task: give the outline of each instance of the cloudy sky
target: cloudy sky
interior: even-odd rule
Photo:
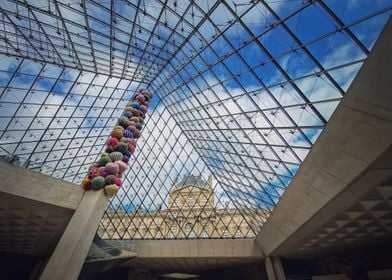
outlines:
[[[361,67],[391,13],[390,0],[327,0],[314,3],[293,0],[256,3],[249,1],[218,1],[208,0],[171,2],[164,8],[162,1],[144,0],[138,5],[131,1],[118,1],[112,6],[110,1],[57,1],[27,1],[17,5],[13,1],[1,0],[0,53],[0,154],[17,155],[39,171],[78,184],[85,175],[88,167],[100,155],[112,127],[135,91],[147,87],[154,95],[144,129],[121,192],[111,202],[110,208],[133,212],[138,205],[147,212],[166,207],[168,194],[175,179],[192,174],[207,178],[212,174],[215,203],[218,208],[262,208],[272,210],[296,173]],[[263,221],[252,221],[257,227]]]

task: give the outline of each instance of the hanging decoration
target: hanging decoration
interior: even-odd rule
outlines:
[[[86,191],[91,189],[96,190],[104,189],[105,194],[110,197],[114,196],[122,185],[122,177],[128,165],[129,160],[131,156],[135,151],[136,145],[136,139],[140,138],[141,134],[140,132],[143,126],[145,117],[152,95],[151,93],[144,89],[140,89],[132,98],[131,102],[126,106],[125,110],[110,134],[110,136],[106,144],[106,148],[97,162],[90,167],[86,178],[83,179],[82,186]]]

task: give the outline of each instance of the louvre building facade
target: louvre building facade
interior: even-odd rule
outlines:
[[[234,208],[229,208],[228,202],[223,209],[216,207],[214,199],[214,191],[212,185],[212,179],[210,176],[207,181],[200,176],[192,176],[184,176],[181,180],[175,181],[169,194],[167,204],[169,209],[158,209],[152,212],[143,211],[138,207],[133,212],[117,211],[108,211],[101,222],[101,226],[99,230],[101,237],[106,239],[110,238],[115,239],[125,238],[130,239],[150,239],[213,238],[247,238],[251,236],[252,232],[245,218],[246,213],[240,212]],[[263,211],[259,209],[256,211]]]

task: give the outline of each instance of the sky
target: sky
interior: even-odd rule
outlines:
[[[192,174],[201,174],[205,179],[212,174],[216,207],[223,208],[228,204],[233,208],[259,207],[272,211],[295,175],[357,74],[391,13],[390,0],[327,0],[310,4],[306,1],[269,1],[253,4],[249,1],[194,1],[194,6],[183,0],[176,5],[170,2],[164,11],[162,1],[142,0],[137,14],[134,2],[118,1],[112,8],[109,1],[87,1],[86,8],[74,1],[48,5],[48,1],[27,1],[30,7],[5,0],[1,0],[3,16],[0,32],[0,154],[17,155],[45,174],[76,183],[84,177],[89,166],[100,154],[112,127],[135,91],[147,87],[154,95],[138,147],[127,173],[124,186],[116,197],[111,200],[110,208],[133,212],[139,204],[146,211],[155,211],[159,205],[165,206],[174,179]],[[254,226],[261,226],[262,221],[249,221]],[[63,20],[55,19],[60,13]]]

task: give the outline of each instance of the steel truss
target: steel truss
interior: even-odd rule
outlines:
[[[155,93],[152,107],[122,190],[111,200],[98,233],[109,238],[250,238],[255,236],[277,203],[325,126],[370,51],[379,33],[391,13],[390,2],[363,1],[354,8],[352,1],[311,0],[307,1],[234,1],[220,0],[179,1],[167,0],[111,1],[2,0],[0,8],[0,155],[17,156],[31,168],[54,177],[77,183],[84,177],[89,166],[101,153],[109,133],[134,91],[144,87]],[[213,179],[213,190],[209,198],[214,199],[214,211],[206,205],[185,207],[175,201],[173,210],[168,206],[168,198],[175,180],[191,174],[201,174],[205,181],[211,175]],[[200,225],[211,223],[214,229],[201,234],[194,224],[185,227],[186,220],[195,218]],[[167,228],[177,230],[168,235]],[[185,202],[189,197],[181,197]]]

